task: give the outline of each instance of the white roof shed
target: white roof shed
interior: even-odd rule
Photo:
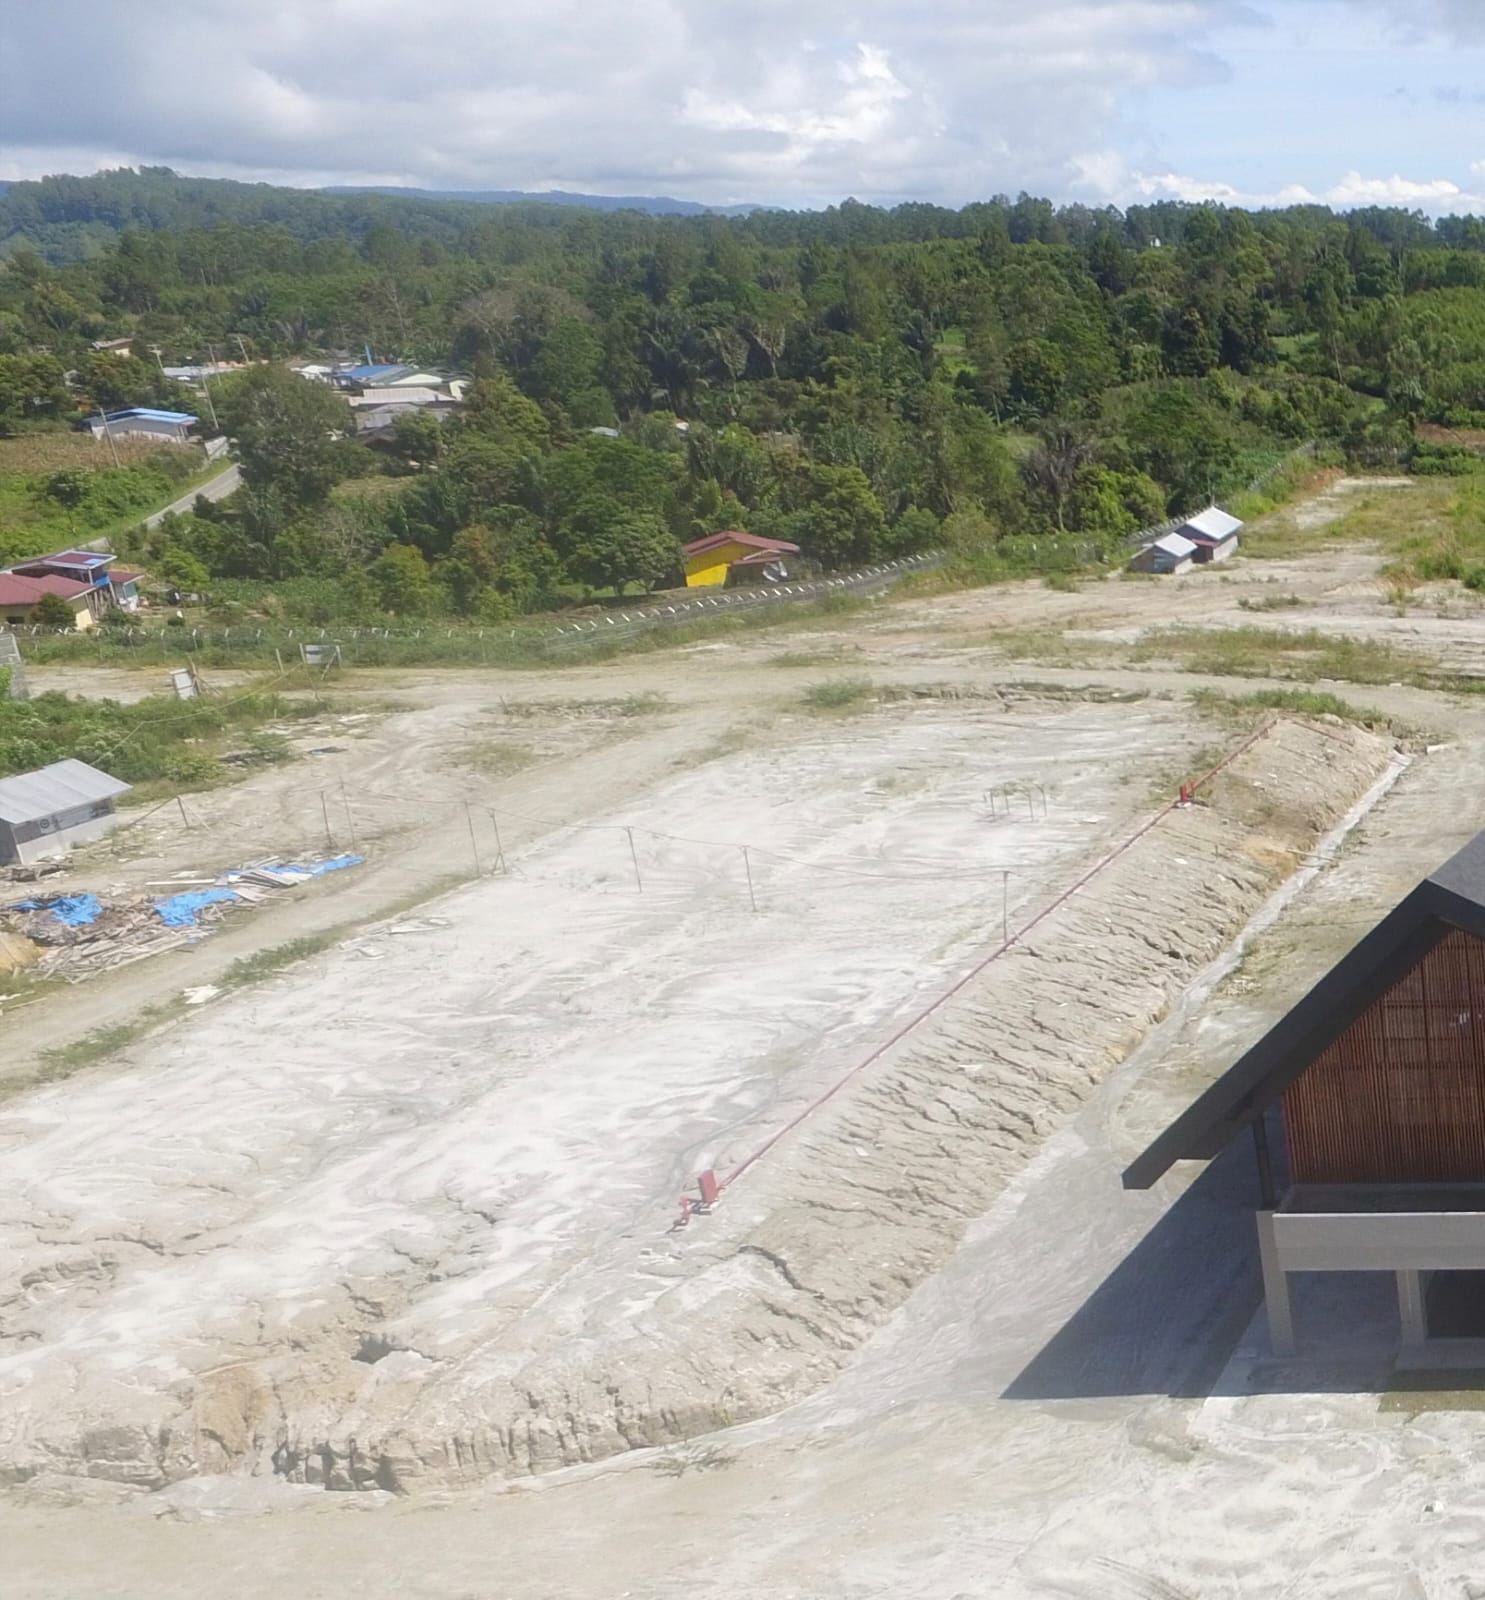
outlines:
[[[1205,541],[1224,541],[1241,531],[1244,525],[1242,521],[1215,506],[1211,507],[1186,520],[1177,531],[1187,537],[1195,536]]]
[[[128,791],[132,786],[76,759],[67,759],[34,771],[0,780],[0,821],[15,824],[38,821],[113,798]]]

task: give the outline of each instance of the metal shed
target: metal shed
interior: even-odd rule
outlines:
[[[32,772],[0,780],[0,863],[28,863],[61,853],[74,844],[100,836],[116,825],[115,800],[132,786],[76,759],[67,759]]]
[[[1238,549],[1238,537],[1244,526],[1241,520],[1215,506],[1211,506],[1182,524],[1177,533],[1197,545],[1193,560],[1202,563],[1220,562],[1230,557]]]
[[[1196,554],[1197,544],[1175,532],[1155,540],[1136,553],[1127,564],[1130,571],[1169,574],[1181,573],[1189,569]]]

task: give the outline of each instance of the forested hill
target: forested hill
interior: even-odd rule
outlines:
[[[212,393],[242,455],[246,488],[229,509],[174,523],[140,558],[172,561],[183,585],[227,577],[316,586],[314,607],[508,613],[600,591],[675,581],[681,541],[733,528],[798,544],[803,562],[828,570],[940,545],[985,569],[1118,554],[1127,535],[1166,516],[1236,492],[1306,441],[1325,440],[1363,464],[1473,470],[1481,458],[1420,424],[1485,428],[1485,225],[1382,209],[1337,216],[1317,206],[1262,213],[1173,203],[1100,211],[1024,197],[947,210],[927,205],[690,217],[315,193],[181,179],[151,170],[17,185],[0,202],[10,228],[101,230],[87,259],[50,263],[28,238],[0,259],[0,433],[64,427],[100,406],[202,403],[170,391],[161,366],[234,351],[253,366]],[[288,371],[287,358],[372,353],[472,380],[456,417],[405,416],[369,449],[337,395]],[[94,352],[92,343],[124,338],[133,354]]]
[[[489,207],[516,208],[528,224],[558,207],[603,212],[628,211],[657,216],[747,215],[753,206],[715,207],[659,196],[610,197],[561,191],[543,194],[508,191],[447,192],[388,186],[349,187],[309,190],[227,180],[183,177],[164,167],[148,167],[0,184],[0,257],[27,243],[56,264],[100,254],[125,229],[203,228],[225,223],[279,226],[303,240],[335,236],[359,238],[376,222],[405,229],[415,236],[453,241]]]

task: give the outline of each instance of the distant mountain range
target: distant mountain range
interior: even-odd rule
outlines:
[[[489,204],[535,202],[605,211],[634,210],[653,215],[691,216],[708,214],[744,216],[765,208],[755,204],[715,206],[663,196],[608,196],[559,190],[539,191],[507,191],[437,190],[412,186],[326,186],[319,193],[354,196],[372,194],[409,199]]]

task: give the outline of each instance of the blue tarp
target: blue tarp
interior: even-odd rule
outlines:
[[[52,902],[49,908],[53,917],[64,925],[74,927],[92,924],[102,912],[103,907],[98,897],[90,892],[74,896],[62,897]]]
[[[275,870],[299,872],[312,876],[317,876],[363,864],[364,858],[358,855],[348,854],[339,857],[311,864],[292,864]]]
[[[89,893],[72,896],[65,896],[52,899],[32,899],[12,904],[8,909],[16,911],[48,910],[58,922],[71,927],[88,925],[94,922],[103,911],[103,907],[97,896]]]
[[[156,909],[166,926],[177,927],[196,926],[198,911],[210,904],[241,899],[240,894],[232,888],[219,887],[183,893],[155,900]]]

